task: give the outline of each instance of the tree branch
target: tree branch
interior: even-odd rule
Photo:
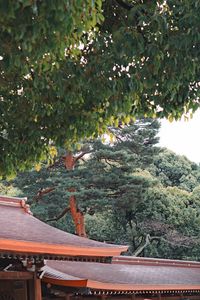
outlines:
[[[57,217],[50,219],[48,219],[44,222],[57,221],[63,217],[70,211],[70,207],[65,208]]]
[[[178,247],[176,246],[187,248],[189,249],[192,248],[192,245],[190,246],[187,245],[182,243],[177,242],[173,242],[166,239],[162,237],[160,237],[160,240],[162,240],[167,243],[173,246]],[[159,237],[156,238],[159,239]]]
[[[85,155],[90,153],[93,151],[85,151],[81,153],[81,154],[76,157],[74,157],[74,161],[76,162],[80,159]]]
[[[149,245],[151,240],[150,235],[151,234],[147,234],[145,240],[144,244],[140,246],[134,251],[133,256],[137,256]]]
[[[150,234],[147,234],[145,240],[145,242],[134,251],[133,256],[137,256],[152,242],[150,241],[157,240],[162,240],[167,243],[173,246],[178,246],[187,248],[191,248],[192,247],[184,244],[178,244],[174,242],[168,240],[162,237],[156,236],[150,236]]]
[[[38,202],[40,201],[43,196],[44,195],[49,193],[55,190],[57,188],[55,187],[51,187],[49,188],[44,189],[42,188],[37,192],[36,196],[33,197],[33,201]]]

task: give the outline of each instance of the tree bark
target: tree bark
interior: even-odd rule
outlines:
[[[84,215],[83,214],[78,208],[77,206],[76,197],[73,195],[71,195],[69,201],[70,211],[73,221],[75,225],[75,231],[78,236],[87,237],[85,229]],[[74,169],[76,161],[84,155],[80,155],[78,158],[74,157],[72,153],[70,152],[68,152],[64,158],[65,166],[66,169],[70,171]],[[68,190],[71,192],[75,192],[75,190],[73,187]]]

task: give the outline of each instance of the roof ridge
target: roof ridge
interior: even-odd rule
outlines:
[[[13,197],[9,196],[0,195],[0,207],[1,205],[5,206],[9,206],[14,207],[23,208],[26,213],[31,214],[33,213],[30,210],[30,205],[26,204],[27,198],[25,197],[21,198],[17,197]]]
[[[142,257],[124,256],[119,256],[117,257],[113,257],[112,260],[112,264],[127,264],[131,265],[137,264],[150,265],[155,265],[162,266],[160,265],[173,266],[177,266],[196,267],[200,268],[200,262],[194,261],[179,260],[171,259],[154,258],[146,257]]]

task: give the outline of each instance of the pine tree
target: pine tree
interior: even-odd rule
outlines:
[[[117,128],[109,128],[111,135],[114,140],[112,144],[108,143],[103,143],[99,138],[93,145],[93,152],[80,171],[82,173],[81,177],[85,179],[84,186],[84,191],[79,196],[81,207],[88,213],[87,218],[91,226],[87,226],[90,235],[92,232],[94,239],[97,232],[93,232],[92,218],[96,221],[96,216],[100,214],[111,218],[109,222],[115,224],[121,237],[126,235],[128,229],[132,231],[134,226],[132,222],[137,205],[141,202],[147,189],[156,181],[146,169],[153,163],[154,157],[158,152],[159,148],[155,146],[158,142],[157,134],[159,129],[159,122],[151,119],[142,119],[125,126],[120,126]],[[110,237],[112,242],[118,242],[117,233]],[[94,217],[88,217],[89,214]],[[109,214],[110,210],[113,213]]]
[[[156,135],[160,126],[156,120],[143,119],[129,125],[109,129],[110,133],[116,139],[111,143],[104,144],[101,139],[91,142],[90,146],[85,147],[78,153],[71,156],[73,162],[73,166],[66,168],[66,153],[63,161],[63,154],[52,166],[43,168],[38,172],[34,171],[27,173],[23,173],[15,179],[15,184],[23,189],[23,193],[29,196],[29,200],[33,209],[40,218],[47,221],[59,221],[58,226],[63,226],[63,221],[61,220],[70,209],[70,199],[75,198],[78,202],[78,206],[77,213],[83,214],[80,212],[91,214],[107,209],[119,209],[126,212],[127,217],[140,200],[143,192],[150,183],[150,179],[141,171],[152,162],[153,155],[156,150],[154,146],[157,142]],[[85,160],[84,154],[91,152]],[[76,162],[76,168],[73,167]],[[70,224],[70,230],[73,230]]]
[[[97,140],[93,145],[93,152],[80,171],[85,179],[85,198],[83,193],[82,204],[87,208],[87,199],[89,195],[89,202],[93,201],[95,206],[103,203],[127,210],[132,209],[140,199],[143,191],[149,184],[149,179],[143,171],[153,162],[153,158],[158,149],[154,147],[158,141],[157,134],[159,128],[159,124],[156,120],[142,119],[130,125],[120,126],[117,128],[110,128],[111,133],[115,139],[112,144],[108,143],[104,144],[101,140]]]

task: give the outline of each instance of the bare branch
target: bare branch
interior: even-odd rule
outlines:
[[[140,246],[134,251],[133,256],[137,256],[149,245],[151,241],[150,236],[150,234],[147,234],[145,240],[144,244]]]
[[[150,234],[147,234],[145,240],[145,242],[134,251],[133,256],[138,256],[150,243],[154,240],[161,240],[173,246],[174,246],[178,247],[176,246],[187,248],[191,248],[193,247],[182,243],[179,244],[176,242],[171,241],[166,239],[161,236],[150,236]]]
[[[160,237],[160,240],[162,240],[167,243],[173,246],[177,247],[177,246],[181,247],[188,248],[188,249],[193,247],[193,245],[190,246],[182,243],[174,242],[168,240],[162,237]],[[158,237],[157,238],[158,240]]]

